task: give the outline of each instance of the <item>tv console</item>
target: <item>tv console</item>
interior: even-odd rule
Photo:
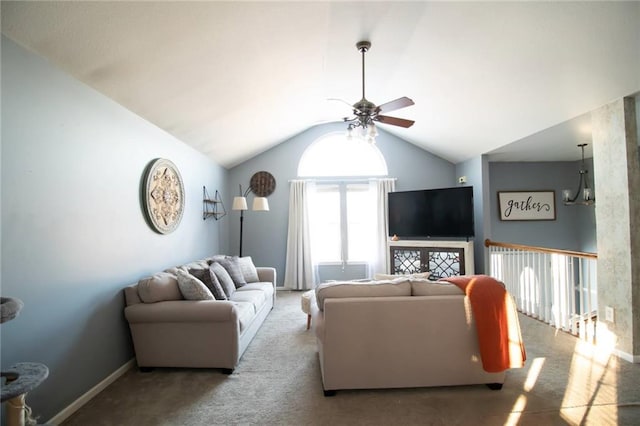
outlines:
[[[472,241],[428,240],[388,240],[388,246],[390,255],[389,274],[406,274],[431,272],[430,278],[434,280],[450,276],[474,274],[474,254]]]

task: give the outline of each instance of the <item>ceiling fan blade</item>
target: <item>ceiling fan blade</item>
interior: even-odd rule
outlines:
[[[345,100],[338,98],[327,98],[328,101],[336,101],[341,102],[347,105],[352,108],[354,107]]]
[[[342,99],[336,98],[327,98],[327,100],[332,101],[338,101],[343,103],[347,105],[353,110],[359,112],[363,112],[361,111],[353,105],[350,104],[346,101]]]
[[[388,124],[402,127],[407,128],[412,126],[416,121],[399,118],[381,115],[377,115],[373,120],[378,121],[384,124]]]
[[[395,100],[385,103],[381,105],[376,108],[376,112],[380,112],[384,113],[388,112],[413,105],[414,105],[414,101],[407,97],[402,97]]]

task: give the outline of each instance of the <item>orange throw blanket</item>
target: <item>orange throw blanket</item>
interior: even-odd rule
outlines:
[[[479,341],[479,347],[484,370],[488,372],[500,372],[510,368],[522,368],[527,357],[521,336],[516,307],[502,283],[493,278],[486,275],[471,275],[445,278],[441,280],[456,284],[469,298],[475,319]]]

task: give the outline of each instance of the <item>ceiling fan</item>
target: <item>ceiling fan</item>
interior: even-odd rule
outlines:
[[[348,136],[352,136],[354,129],[361,127],[363,134],[369,142],[374,142],[377,135],[377,131],[374,122],[392,125],[407,128],[413,125],[415,121],[383,115],[383,113],[410,106],[414,104],[413,100],[407,97],[402,97],[378,106],[366,99],[365,94],[365,54],[371,47],[370,41],[361,41],[356,44],[356,48],[362,53],[362,99],[352,105],[354,117],[345,117],[343,122],[348,122]]]

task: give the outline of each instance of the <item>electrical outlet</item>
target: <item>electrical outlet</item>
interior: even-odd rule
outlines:
[[[467,178],[466,176],[462,176],[458,178],[458,182],[459,184],[463,184],[467,183]]]
[[[608,306],[606,306],[605,309],[605,320],[609,322],[614,323],[614,310],[612,307]]]

